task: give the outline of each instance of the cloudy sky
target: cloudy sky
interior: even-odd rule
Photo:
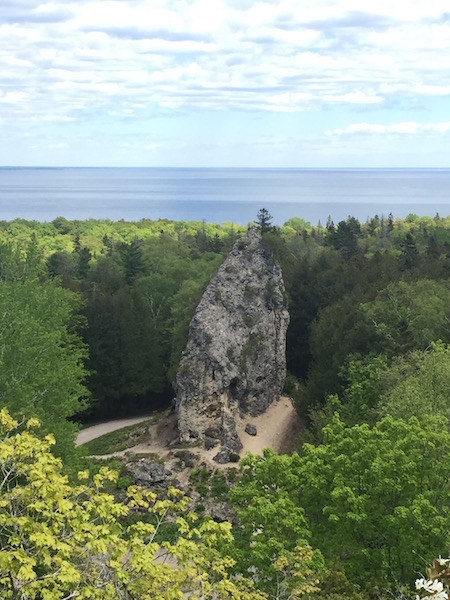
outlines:
[[[48,3],[37,0],[0,0],[0,165],[334,167],[450,167],[450,5],[448,0],[264,0],[56,0]]]

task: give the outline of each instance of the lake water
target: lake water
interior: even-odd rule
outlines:
[[[442,217],[450,215],[450,169],[335,169],[305,170],[301,169],[143,168],[12,168],[2,167],[0,171],[0,220],[11,220],[18,218],[49,222],[58,216],[82,220],[90,218],[135,221],[143,219],[202,220],[208,222],[245,224],[256,219],[257,211],[264,206],[272,214],[274,223],[281,225],[291,217],[300,217],[315,225],[320,220],[324,225],[329,215],[336,223],[351,215],[363,221],[377,214],[386,216],[391,212],[396,217],[404,217],[411,213],[433,216],[437,213]]]

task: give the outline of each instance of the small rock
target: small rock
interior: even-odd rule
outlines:
[[[257,429],[255,425],[250,423],[247,423],[245,427],[245,432],[250,435],[252,436],[256,436],[257,434]]]
[[[219,437],[220,439],[221,431],[219,427],[209,427],[209,428],[205,430],[205,436],[218,439]]]
[[[230,462],[230,449],[222,447],[218,454],[213,457],[214,461],[220,464],[225,464],[229,462]]]
[[[207,513],[214,521],[219,522],[230,522],[234,525],[238,525],[238,520],[231,507],[229,503],[224,501],[218,501],[215,497],[214,499],[206,501],[206,509]]]
[[[218,445],[219,441],[219,440],[209,436],[205,436],[204,441],[205,448],[208,450],[213,448]]]

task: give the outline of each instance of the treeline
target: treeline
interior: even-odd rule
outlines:
[[[68,221],[61,216],[50,223],[24,221],[0,222],[1,275],[3,282],[16,278],[73,292],[71,303],[79,304],[70,330],[79,334],[87,350],[84,365],[87,371],[88,407],[78,418],[97,419],[140,411],[150,411],[170,402],[173,395],[172,383],[186,339],[188,324],[204,289],[235,241],[247,228],[198,222],[141,221],[137,223],[101,221]],[[375,217],[362,224],[352,217],[335,225],[330,218],[325,227],[314,227],[299,218],[290,219],[282,228],[271,228],[267,211],[263,225],[265,237],[282,263],[291,320],[287,338],[288,388],[295,396],[299,413],[310,420],[318,417],[317,410],[325,405],[328,397],[335,394],[344,405],[361,405],[359,417],[354,411],[352,419],[366,418],[376,399],[355,399],[356,379],[366,379],[368,371],[397,368],[396,356],[409,357],[416,362],[421,359],[411,351],[428,352],[432,341],[448,342],[450,331],[448,323],[450,254],[450,218],[409,216],[405,220]],[[374,379],[373,385],[377,390],[390,385]]]
[[[330,220],[324,228],[300,227],[288,236],[280,254],[283,263],[291,316],[287,346],[288,369],[299,382],[294,393],[300,414],[310,420],[319,419],[331,396],[342,405],[341,412],[351,424],[362,422],[374,423],[377,417],[388,412],[389,396],[400,395],[395,386],[406,384],[403,377],[415,375],[425,361],[428,367],[431,361],[446,360],[447,349],[435,342],[450,342],[450,219],[410,216],[405,221],[375,217],[362,224],[352,217],[335,225]],[[423,406],[424,412],[434,412],[434,406]],[[286,226],[297,224],[295,219]]]

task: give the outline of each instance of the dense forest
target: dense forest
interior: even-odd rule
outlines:
[[[231,532],[195,529],[210,560],[203,565],[220,564],[221,592],[214,581],[208,597],[346,599],[409,597],[415,579],[435,557],[448,552],[450,541],[450,433],[448,429],[450,376],[450,218],[409,216],[405,219],[375,216],[362,224],[355,219],[315,226],[294,217],[282,227],[272,227],[268,213],[260,211],[257,219],[265,241],[282,265],[291,320],[288,332],[286,393],[292,396],[304,424],[295,454],[279,456],[271,451],[244,459],[229,499],[235,505],[240,525]],[[190,319],[207,283],[245,228],[199,222],[141,221],[136,223],[101,221],[69,221],[61,217],[48,224],[21,220],[0,223],[0,402],[22,425],[2,412],[4,440],[34,416],[42,423],[37,458],[47,465],[62,507],[71,493],[47,455],[51,444],[44,435],[54,434],[53,454],[62,458],[71,481],[87,459],[73,447],[77,424],[137,413],[148,413],[169,405],[173,396],[172,383],[186,338]],[[17,449],[2,453],[3,487],[8,479],[4,466],[13,457],[23,470],[12,488],[21,490],[21,477],[33,481],[38,476],[25,468]],[[135,592],[95,596],[94,585],[84,597],[174,598],[178,595],[145,596],[138,584]],[[0,551],[0,585],[15,569]],[[96,520],[103,501],[100,480],[90,509]],[[150,504],[156,515],[162,507],[132,492],[130,506]],[[7,597],[46,598],[71,597],[62,595],[18,595],[12,582]],[[249,570],[257,575],[251,583],[235,577]],[[0,519],[0,538],[4,547],[8,524]],[[24,444],[36,439],[24,430],[17,434]],[[192,538],[188,524],[178,540]],[[119,521],[120,509],[109,506]],[[182,547],[175,552],[182,565]],[[141,566],[148,578],[152,568]],[[128,575],[118,574],[122,584]],[[164,589],[164,573],[158,581]]]

